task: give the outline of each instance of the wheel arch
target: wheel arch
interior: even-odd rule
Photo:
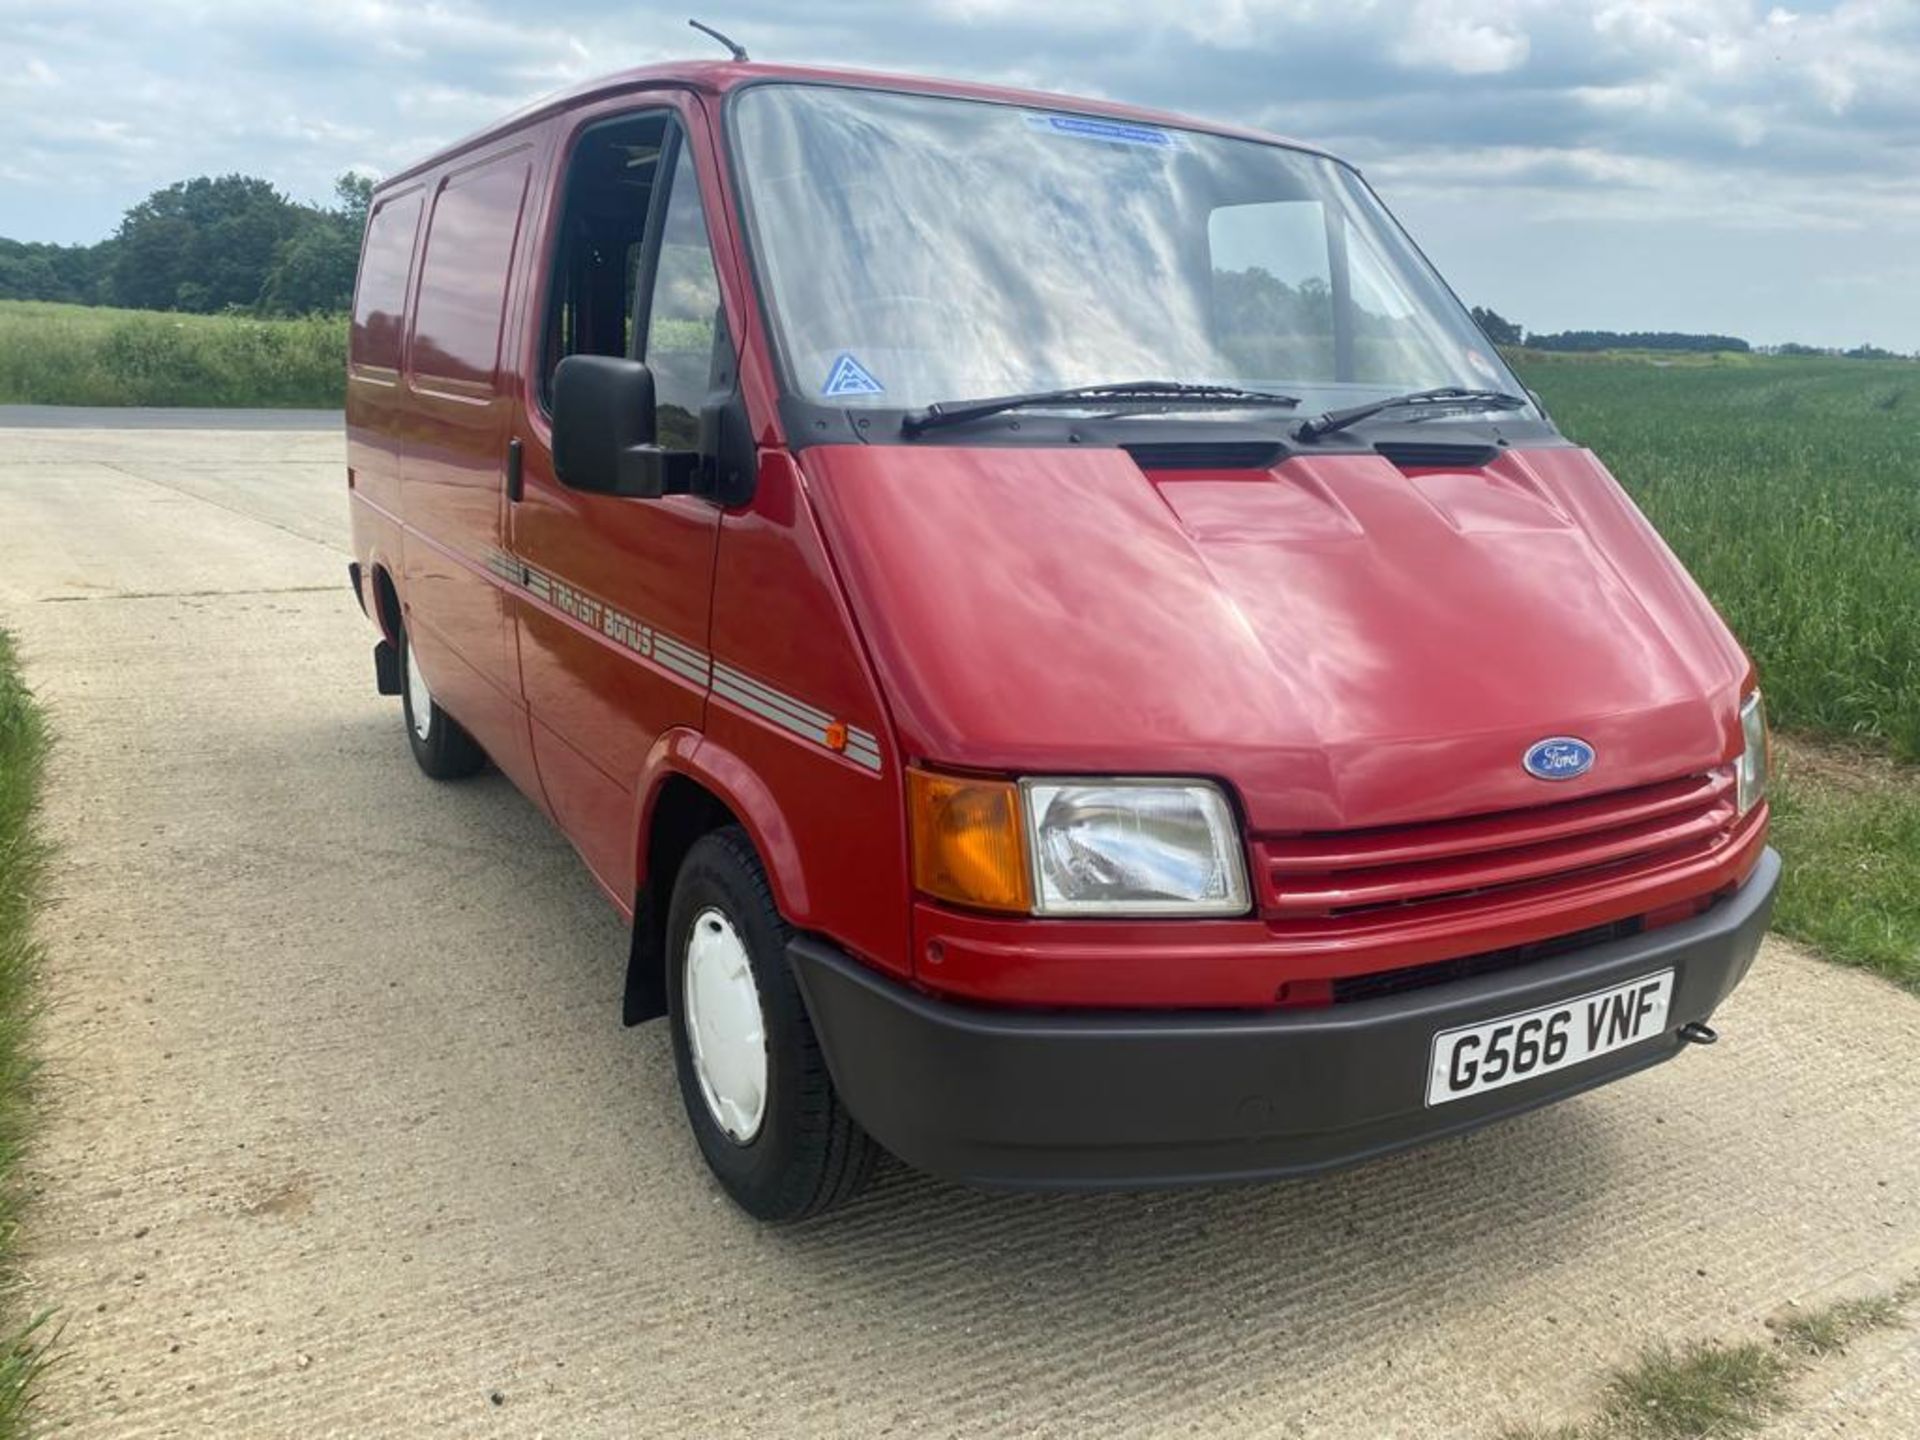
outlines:
[[[629,1026],[666,1014],[666,924],[673,883],[688,851],[701,836],[730,824],[742,827],[767,873],[778,910],[791,923],[799,923],[807,909],[807,887],[793,833],[770,789],[737,756],[690,730],[675,730],[662,736],[649,754],[636,804],[633,924],[623,1002],[623,1022]]]
[[[403,613],[397,588],[387,565],[383,560],[376,559],[371,563],[369,585],[373,602],[373,617],[384,639],[397,646],[403,625]]]

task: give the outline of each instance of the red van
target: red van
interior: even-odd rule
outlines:
[[[624,1019],[667,1018],[690,1126],[721,1185],[753,1215],[793,1220],[850,1197],[882,1147],[925,1171],[999,1186],[1122,1187],[1296,1174],[1468,1129],[1640,1070],[1714,1037],[1706,1022],[1751,964],[1780,871],[1766,843],[1768,740],[1753,667],[1700,591],[1595,457],[1562,436],[1353,168],[1306,145],[1115,105],[926,80],[718,62],[631,71],[546,101],[384,182],[370,210],[353,316],[347,417],[355,592],[380,631],[375,670],[427,775],[452,780],[492,762],[560,827],[632,928]]]

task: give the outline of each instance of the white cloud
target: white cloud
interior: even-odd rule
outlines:
[[[1418,0],[1393,48],[1395,58],[1408,67],[1436,67],[1462,75],[1499,74],[1524,65],[1532,47],[1517,4],[1466,3],[1462,0]]]

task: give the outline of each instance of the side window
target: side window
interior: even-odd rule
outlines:
[[[658,247],[643,355],[654,377],[659,445],[684,450],[698,448],[698,415],[712,384],[718,345],[724,344],[719,290],[696,172],[689,147],[683,144],[679,148]]]
[[[526,149],[489,159],[447,177],[438,191],[430,218],[414,321],[410,368],[417,377],[473,390],[491,387],[497,368],[507,284],[530,167]]]
[[[401,334],[416,231],[421,208],[421,198],[418,191],[378,202],[368,222],[354,301],[352,324],[352,359],[355,366],[398,372]]]
[[[662,149],[671,124],[668,113],[657,111],[621,117],[589,126],[578,138],[568,165],[547,302],[541,386],[542,399],[550,402],[552,373],[562,359],[572,354],[632,355],[636,289]]]
[[[1215,208],[1208,218],[1208,238],[1212,265],[1213,309],[1219,348],[1241,378],[1271,383],[1335,378],[1335,353],[1330,255],[1324,207],[1318,200],[1284,200]]]

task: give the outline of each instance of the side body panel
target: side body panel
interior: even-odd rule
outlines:
[[[474,157],[434,179],[410,323],[404,382],[409,398],[400,510],[407,527],[401,595],[418,664],[440,702],[524,789],[534,785],[514,642],[504,593],[490,572],[503,540],[505,458],[511,398],[504,392],[501,359],[535,149],[524,135]]]
[[[754,837],[776,881],[783,913],[799,928],[828,934],[868,962],[902,973],[910,971],[902,770],[879,693],[815,522],[798,468],[784,452],[764,456],[753,502],[723,519],[715,584],[712,634],[717,677],[708,710],[706,750],[721,749],[746,772],[771,786],[781,830]],[[846,728],[844,749],[833,749],[835,724]]]

